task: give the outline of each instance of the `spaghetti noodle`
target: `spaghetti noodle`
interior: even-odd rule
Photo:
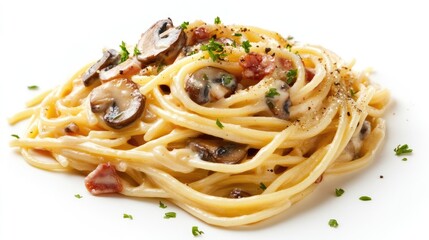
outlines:
[[[358,72],[352,71],[353,63],[348,64],[326,48],[301,43],[261,28],[237,25],[207,24],[201,21],[174,27],[169,18],[158,22],[145,32],[136,46],[121,45],[121,53],[113,49],[104,50],[100,60],[81,69],[69,81],[33,100],[28,108],[10,119],[11,124],[30,118],[25,136],[11,142],[31,165],[48,170],[76,170],[86,175],[85,185],[92,194],[116,192],[129,196],[168,199],[198,218],[210,224],[229,227],[254,223],[282,212],[311,192],[322,179],[324,174],[346,172],[360,168],[369,163],[384,137],[385,125],[382,115],[389,100],[388,91],[370,83],[368,71]],[[38,157],[40,152],[48,153],[49,159]]]

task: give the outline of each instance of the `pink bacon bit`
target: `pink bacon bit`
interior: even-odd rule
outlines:
[[[195,41],[193,42],[202,42],[209,39],[210,37],[210,35],[208,31],[205,27],[199,27],[195,29],[194,32],[192,39]]]
[[[97,168],[90,173],[88,175],[85,179],[85,185],[89,192],[95,195],[107,193],[117,193],[121,192],[123,188],[118,175],[114,166],[109,163],[102,163],[97,166]]]
[[[252,52],[250,53],[245,55],[244,57],[240,58],[239,64],[243,69],[242,76],[246,79],[256,80],[260,80],[264,78],[265,76],[270,74],[274,71],[275,67],[274,59],[272,56],[268,55],[263,55],[256,53]]]

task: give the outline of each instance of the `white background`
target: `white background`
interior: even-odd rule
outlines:
[[[88,239],[92,237],[103,239],[193,239],[190,228],[195,225],[206,233],[198,239],[428,239],[429,187],[428,128],[428,42],[428,8],[416,1],[283,1],[197,1],[193,3],[189,1],[92,1],[0,0],[0,96],[1,100],[0,127],[0,239]],[[171,17],[176,24],[201,19],[210,22],[218,15],[225,24],[247,24],[275,30],[284,36],[293,35],[296,40],[325,46],[348,60],[356,58],[358,68],[372,67],[376,70],[372,80],[392,90],[392,102],[386,114],[388,129],[385,143],[372,165],[352,174],[326,177],[314,193],[288,211],[262,223],[234,229],[222,229],[205,224],[167,202],[168,209],[158,208],[158,200],[136,199],[119,196],[94,197],[87,192],[83,183],[83,176],[71,173],[48,172],[29,166],[17,152],[8,146],[11,134],[19,134],[25,125],[9,126],[6,119],[24,107],[24,103],[36,94],[61,84],[84,64],[99,58],[103,47],[117,48],[122,40],[131,44],[137,42],[141,33],[159,19]],[[393,149],[399,144],[408,143],[414,150],[406,162],[394,155]],[[167,220],[162,217],[166,211],[177,211],[177,218]],[[333,191],[339,186],[346,191],[342,197],[336,198]],[[330,218],[338,219],[339,227],[335,229],[327,225]],[[362,195],[371,196],[373,200],[365,203],[357,199]],[[123,213],[132,214],[135,220],[122,219]],[[26,88],[30,85],[38,85],[41,90],[31,91]],[[74,194],[82,194],[82,199],[75,198]]]

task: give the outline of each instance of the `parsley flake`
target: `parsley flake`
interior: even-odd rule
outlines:
[[[185,22],[187,21],[183,22],[180,26],[180,28],[184,30],[187,29],[187,28],[189,24],[189,22]]]
[[[403,154],[411,153],[413,150],[414,149],[410,149],[408,145],[406,144],[402,145],[398,145],[394,150],[396,155],[399,156]]]
[[[345,191],[341,188],[336,188],[335,191],[336,196],[339,197],[343,195]]]
[[[40,88],[36,85],[30,85],[32,86],[28,86],[26,87],[30,90],[37,90]]]
[[[355,93],[353,89],[350,89],[350,94],[352,98],[355,96]]]
[[[259,187],[260,189],[265,190],[267,189],[266,185],[262,182],[260,182]]]
[[[272,98],[278,95],[280,95],[277,91],[277,89],[275,88],[271,88],[266,92],[265,96],[268,98]]]
[[[289,35],[287,38],[287,40],[293,40],[294,38],[294,37]]]
[[[166,212],[164,217],[165,219],[176,218],[176,213],[174,212]]]
[[[328,223],[330,227],[337,228],[339,225],[336,219],[330,219]]]
[[[252,46],[248,40],[244,41],[243,41],[241,46],[243,47],[246,53],[249,53],[250,51],[250,47]]]
[[[233,79],[231,75],[227,74],[223,74],[221,77],[222,85],[225,86],[229,85]]]
[[[122,62],[126,61],[129,57],[129,51],[127,50],[126,45],[124,41],[123,40],[120,46],[119,44],[119,46],[121,50],[120,52],[121,58],[120,62],[122,63]]]
[[[405,161],[409,160],[405,157],[401,159],[403,160],[401,161]]]
[[[80,199],[83,197],[79,194],[75,194],[74,197]]]
[[[221,24],[221,21],[218,15],[214,20],[214,23],[217,24]]]
[[[163,209],[164,209],[168,207],[161,201],[159,201],[159,207]]]
[[[17,139],[21,139],[20,138],[17,134],[11,134],[11,136]]]
[[[288,44],[287,43],[286,48],[290,53],[292,50],[292,45]]]
[[[289,70],[286,74],[287,81],[286,79],[286,81],[288,85],[289,85],[293,84],[296,80],[297,76],[297,69],[293,69]]]
[[[227,55],[224,50],[223,44],[214,40],[215,39],[211,38],[208,44],[203,45],[199,48],[203,51],[207,51],[208,52],[211,59],[215,62],[218,60],[223,60],[223,58],[227,56]]]
[[[123,216],[124,219],[129,218],[127,219],[133,220],[133,216],[129,214],[124,213]]]
[[[204,234],[204,232],[199,230],[198,226],[193,226],[192,229],[192,233],[195,237],[200,235]]]
[[[242,36],[242,33],[234,33],[233,36],[240,37],[238,36]]]
[[[133,53],[134,51],[134,56],[140,55],[141,53],[137,46],[137,44],[134,48]]]
[[[359,199],[362,201],[370,201],[373,199],[371,197],[367,196],[361,196]]]
[[[224,126],[220,121],[219,119],[216,119],[216,125],[221,129],[225,128],[224,127]]]

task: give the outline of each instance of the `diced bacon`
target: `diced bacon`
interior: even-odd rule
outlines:
[[[123,188],[118,175],[114,166],[109,163],[102,163],[97,166],[97,168],[90,173],[88,175],[85,179],[85,184],[88,191],[95,195],[107,193],[114,193],[121,192]]]
[[[280,67],[287,71],[288,71],[294,68],[292,60],[283,58],[277,58],[279,59]]]
[[[312,80],[315,74],[314,74],[313,70],[311,70],[307,68],[305,68],[305,71],[306,81],[309,82]]]
[[[275,67],[274,58],[269,55],[262,55],[257,53],[251,52],[240,59],[239,63],[243,70],[242,74],[243,78],[247,79],[256,80],[260,80],[264,78],[265,76],[270,74],[274,71]]]
[[[193,39],[196,42],[202,42],[209,39],[210,37],[209,33],[205,27],[199,27],[194,30]]]

